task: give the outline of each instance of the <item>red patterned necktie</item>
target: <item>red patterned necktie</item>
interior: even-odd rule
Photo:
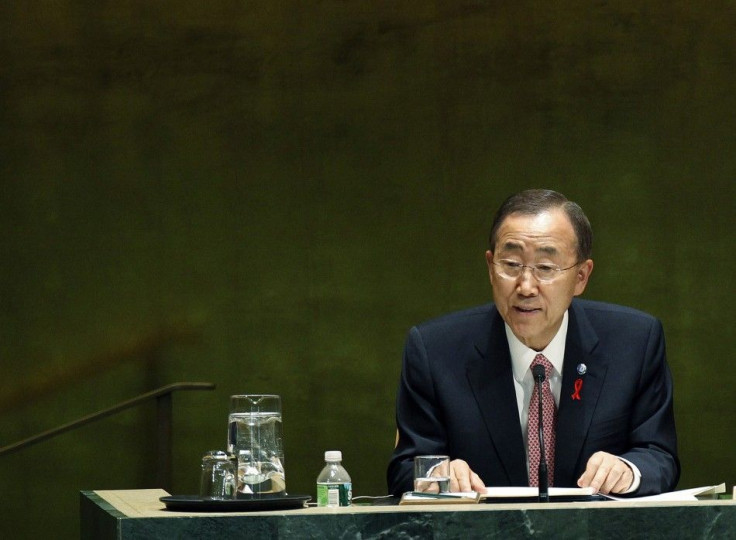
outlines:
[[[548,468],[548,485],[553,487],[554,474],[556,418],[557,412],[553,396],[550,389],[549,378],[553,371],[553,366],[545,356],[538,354],[532,363],[530,369],[537,365],[542,365],[545,370],[545,378],[542,386],[543,422],[543,429],[546,457]],[[540,459],[539,426],[539,401],[537,385],[535,384],[529,406],[528,425],[529,480],[530,486],[538,486],[538,474]]]

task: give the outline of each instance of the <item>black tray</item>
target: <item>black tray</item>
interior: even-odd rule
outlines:
[[[172,511],[205,512],[237,512],[278,510],[303,508],[311,498],[309,495],[271,495],[265,494],[257,497],[243,497],[235,499],[227,499],[223,500],[203,498],[197,495],[177,495],[161,497],[160,500],[166,505],[166,509]]]

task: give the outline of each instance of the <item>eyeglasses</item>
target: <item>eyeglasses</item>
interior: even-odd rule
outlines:
[[[531,265],[525,265],[516,261],[503,259],[497,262],[491,261],[497,268],[497,272],[501,277],[509,279],[517,279],[523,274],[524,268],[529,268],[532,274],[537,281],[544,283],[548,283],[553,281],[565,271],[575,267],[581,263],[576,263],[566,268],[561,268],[557,265],[547,263],[543,263]]]

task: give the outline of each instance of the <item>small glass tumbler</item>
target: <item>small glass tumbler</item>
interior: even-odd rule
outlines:
[[[418,492],[435,493],[445,493],[450,491],[450,461],[449,456],[443,455],[426,455],[414,457],[414,490]]]
[[[205,453],[202,459],[200,489],[200,497],[210,499],[234,499],[236,496],[237,484],[237,465],[224,451],[210,451]]]

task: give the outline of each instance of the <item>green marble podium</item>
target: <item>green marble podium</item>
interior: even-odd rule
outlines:
[[[205,539],[262,538],[319,539],[342,538],[370,539],[417,538],[456,539],[487,538],[552,538],[591,539],[631,538],[654,539],[689,538],[708,539],[736,538],[736,504],[732,501],[662,502],[590,502],[506,504],[487,504],[407,506],[357,506],[333,509],[312,507],[268,512],[224,513],[169,512],[158,499],[169,494],[162,490],[127,490],[123,491],[82,491],[80,501],[81,539],[113,540],[188,538]]]

